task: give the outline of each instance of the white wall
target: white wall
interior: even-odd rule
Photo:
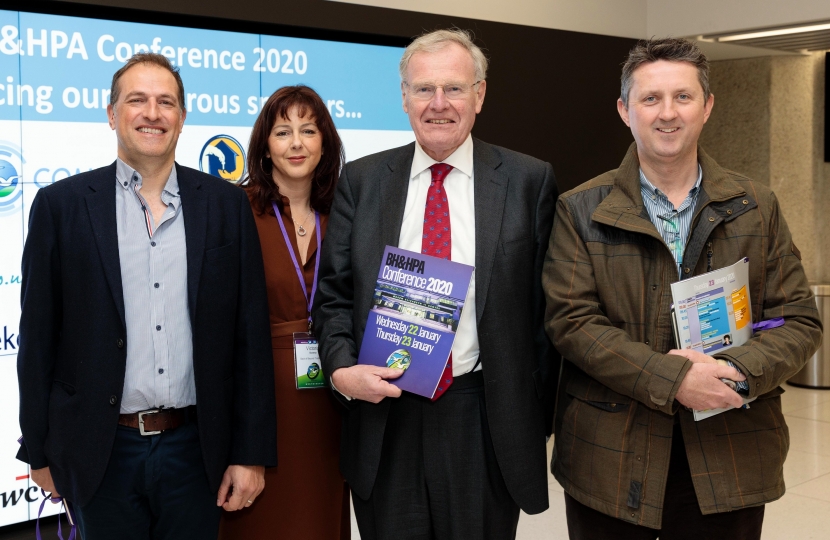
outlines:
[[[648,0],[448,0],[331,0],[371,6],[453,16],[531,26],[632,38],[646,37],[647,11]]]
[[[704,34],[717,33],[830,19],[830,1],[823,0],[647,0],[647,32],[649,36],[691,36]],[[541,0],[513,0],[531,3]]]
[[[330,0],[374,6],[565,30],[634,38],[673,36],[689,36],[830,19],[830,0],[416,0]]]

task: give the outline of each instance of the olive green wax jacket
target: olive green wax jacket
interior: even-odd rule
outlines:
[[[550,469],[568,494],[583,504],[611,516],[651,528],[660,529],[674,423],[680,422],[697,498],[704,515],[768,503],[784,495],[783,465],[789,446],[789,434],[781,409],[781,384],[798,371],[821,344],[821,323],[800,259],[774,193],[766,187],[721,167],[698,148],[698,158],[704,174],[682,266],[684,279],[749,258],[750,297],[753,323],[783,316],[784,326],[757,332],[749,342],[714,355],[733,362],[747,377],[753,401],[748,409],[732,410],[699,422],[674,397],[691,363],[683,357],[665,354],[675,346],[670,315],[672,282],[678,281],[678,265],[647,214],[642,201],[636,143],[632,145],[619,168],[599,176],[560,196],[542,278],[547,300],[545,329],[564,359],[555,416],[555,447]]]

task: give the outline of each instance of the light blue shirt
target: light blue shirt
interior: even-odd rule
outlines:
[[[127,331],[127,354],[121,413],[132,413],[156,407],[179,408],[197,404],[193,368],[192,334],[188,307],[186,241],[183,213],[175,165],[171,171],[161,197],[167,208],[159,222],[152,224],[153,233],[151,238],[142,199],[136,192],[142,185],[141,175],[119,158],[116,170],[116,212],[119,254]]]
[[[674,257],[678,270],[678,276],[682,278],[682,265],[685,248],[689,237],[691,224],[696,206],[702,179],[702,169],[699,164],[697,181],[679,207],[675,208],[667,196],[649,182],[641,168],[640,177],[641,192],[644,204],[651,220]]]

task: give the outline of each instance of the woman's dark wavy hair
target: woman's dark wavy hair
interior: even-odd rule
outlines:
[[[255,210],[260,214],[273,213],[271,202],[275,202],[281,211],[283,207],[282,199],[278,188],[272,177],[272,162],[266,156],[268,149],[268,139],[278,117],[287,120],[289,111],[296,106],[298,114],[301,118],[313,118],[322,136],[323,142],[321,159],[313,173],[310,201],[311,207],[322,214],[329,214],[338,177],[345,158],[342,142],[337,132],[330,114],[320,96],[310,87],[303,85],[282,87],[272,94],[265,104],[253,127],[248,148],[247,167],[247,175],[240,185],[248,192]]]

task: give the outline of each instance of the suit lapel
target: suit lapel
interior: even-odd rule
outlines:
[[[486,301],[496,250],[498,246],[508,184],[508,177],[498,170],[501,160],[491,146],[474,138],[474,191],[476,259],[475,270],[476,320],[480,321]]]
[[[184,221],[186,238],[188,301],[191,323],[195,327],[196,306],[203,259],[205,247],[207,223],[207,200],[200,181],[197,176],[193,175],[187,169],[176,164]]]
[[[396,246],[398,245],[409,184],[409,176],[411,171],[415,142],[399,149],[388,162],[388,171],[380,179],[380,203],[382,216],[381,249],[387,245]]]
[[[86,196],[87,208],[105,276],[120,316],[122,325],[126,328],[122,281],[117,231],[116,205],[115,198],[116,166],[115,162],[110,166],[105,168],[89,182],[90,193]]]

